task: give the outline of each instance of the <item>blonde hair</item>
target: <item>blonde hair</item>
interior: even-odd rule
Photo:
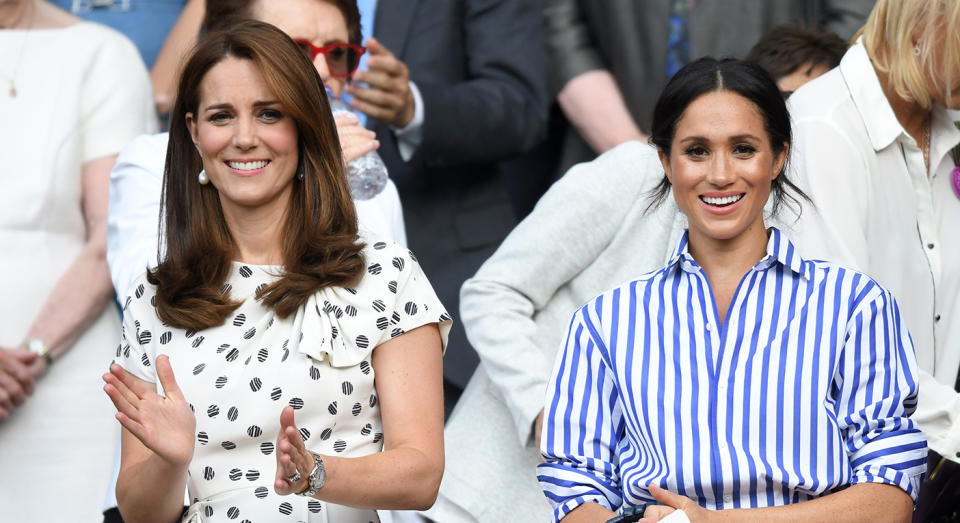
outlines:
[[[956,79],[960,74],[960,0],[878,0],[865,25],[854,37],[854,41],[862,34],[864,44],[876,70],[887,75],[891,86],[896,94],[925,108],[932,106],[931,88],[945,92],[944,100],[949,100]],[[940,60],[933,60],[934,53],[940,54]],[[919,49],[919,55],[915,51],[915,47]]]

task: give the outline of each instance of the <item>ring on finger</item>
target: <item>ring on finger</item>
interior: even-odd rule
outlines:
[[[292,484],[296,484],[297,483],[301,480],[301,476],[298,469],[293,474],[287,477],[288,482]]]

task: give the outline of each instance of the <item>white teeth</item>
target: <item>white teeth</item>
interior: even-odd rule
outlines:
[[[260,169],[266,166],[270,161],[253,161],[249,162],[235,161],[228,161],[227,163],[229,167],[233,169],[246,171]]]
[[[713,197],[701,196],[701,199],[706,203],[712,205],[726,205],[734,203],[740,200],[744,196],[743,194],[739,194],[734,196],[720,197]]]

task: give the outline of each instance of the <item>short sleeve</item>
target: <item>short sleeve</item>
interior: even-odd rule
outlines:
[[[432,323],[437,323],[440,330],[443,348],[446,349],[449,334],[452,324],[452,319],[440,301],[413,253],[394,243],[386,248],[376,249],[385,242],[374,242],[374,252],[380,251],[384,253],[376,255],[377,261],[382,268],[388,262],[391,279],[385,279],[384,295],[392,299],[384,299],[384,303],[393,303],[389,317],[380,317],[377,321],[382,322],[386,319],[388,327],[382,330],[380,338],[374,346],[390,340],[418,327]]]
[[[82,157],[84,162],[118,153],[127,143],[140,134],[156,132],[157,121],[149,76],[136,48],[126,37],[114,31],[92,24],[87,24],[86,30],[106,33],[98,35],[100,42],[80,85]]]
[[[124,299],[122,312],[123,318],[120,341],[115,354],[114,362],[122,366],[125,370],[141,380],[154,383],[158,381],[154,364],[156,356],[156,346],[167,334],[156,332],[155,325],[159,325],[152,302],[154,298],[153,288],[144,282],[143,276],[130,288],[130,294]]]

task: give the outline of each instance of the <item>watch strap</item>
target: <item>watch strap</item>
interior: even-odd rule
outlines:
[[[297,493],[297,495],[309,497],[313,497],[324,485],[326,480],[326,474],[324,464],[321,456],[314,452],[310,451],[314,459],[314,467],[307,479],[307,488],[301,492]]]

